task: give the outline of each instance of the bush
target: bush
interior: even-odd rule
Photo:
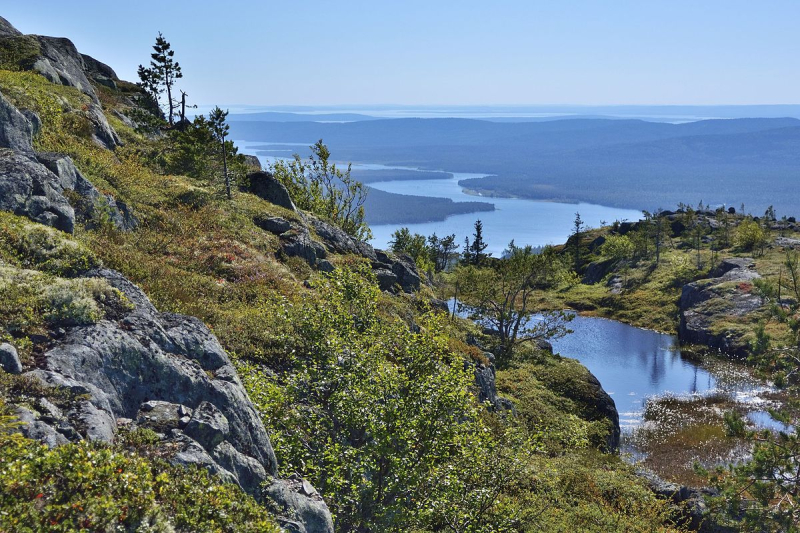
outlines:
[[[763,254],[764,248],[768,242],[767,235],[763,228],[755,221],[751,219],[741,222],[737,228],[735,241],[738,247],[745,251],[754,251]]]
[[[124,449],[83,442],[51,448],[12,432],[15,424],[14,418],[2,414],[0,420],[0,530],[64,532],[84,531],[191,532],[262,532],[276,533],[280,531],[266,510],[234,485],[221,483],[204,470],[171,465],[161,459],[149,460]]]

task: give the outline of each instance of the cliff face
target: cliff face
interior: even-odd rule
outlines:
[[[119,232],[133,230],[139,222],[125,203],[99,191],[76,167],[70,157],[35,151],[33,137],[42,124],[35,112],[16,107],[0,93],[0,209],[39,223],[8,222],[20,232],[12,237],[19,265],[0,263],[1,284],[24,284],[44,302],[40,308],[47,316],[42,333],[1,345],[0,365],[6,372],[17,374],[16,380],[44,393],[19,397],[9,406],[22,423],[19,431],[52,447],[81,439],[113,443],[120,432],[144,427],[158,433],[162,454],[174,463],[202,466],[225,481],[232,482],[260,500],[268,494],[288,517],[284,521],[297,531],[332,531],[332,519],[323,500],[309,484],[274,479],[279,468],[268,435],[229,358],[215,336],[198,318],[158,311],[141,289],[116,271],[105,268],[69,236],[78,221],[88,223],[101,211]],[[0,65],[9,63],[14,45],[29,44],[30,56],[17,61],[17,67],[37,72],[55,84],[77,88],[88,97],[84,115],[92,126],[91,140],[106,150],[119,145],[119,137],[106,119],[91,80],[108,85],[117,78],[111,69],[87,56],[81,56],[69,40],[22,35],[0,17]],[[69,399],[52,403],[50,395]],[[46,291],[59,291],[59,301]],[[40,224],[60,231],[45,230]]]

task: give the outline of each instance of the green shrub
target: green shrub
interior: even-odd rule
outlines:
[[[12,417],[2,415],[0,421],[0,530],[64,532],[83,531],[190,532],[261,532],[276,533],[280,531],[266,510],[234,485],[222,484],[200,468],[173,466],[162,460],[144,458],[124,449],[83,442],[51,448],[11,432],[16,424]]]

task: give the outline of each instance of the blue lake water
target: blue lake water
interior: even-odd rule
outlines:
[[[370,183],[370,187],[389,192],[400,194],[448,198],[456,202],[473,201],[485,201],[495,205],[495,211],[454,215],[443,221],[411,224],[388,224],[371,226],[374,237],[371,243],[378,248],[386,248],[394,231],[403,226],[407,227],[413,232],[428,236],[434,233],[440,236],[455,234],[460,245],[466,236],[472,237],[473,225],[479,217],[483,222],[484,239],[489,245],[487,251],[498,257],[513,238],[517,245],[531,245],[560,244],[566,241],[572,230],[576,211],[587,225],[595,227],[618,220],[638,220],[641,216],[641,211],[617,208],[584,203],[568,203],[546,202],[512,198],[483,197],[466,194],[458,184],[459,180],[484,176],[486,174],[454,173],[452,178],[432,180],[404,180]],[[234,141],[242,153],[258,156],[263,165],[268,165],[277,160],[290,158],[292,149],[285,146],[309,146],[305,143],[287,143],[247,141]],[[387,169],[412,169],[367,163],[352,164],[354,169],[376,170]],[[258,155],[254,147],[270,145],[276,146],[274,155]]]
[[[770,390],[765,384],[754,378],[738,363],[719,361],[706,367],[681,355],[677,337],[631,326],[616,321],[593,317],[576,316],[567,326],[574,332],[552,342],[555,352],[580,361],[598,378],[604,388],[613,398],[620,415],[620,424],[623,429],[633,429],[641,423],[645,399],[649,397],[671,394],[678,396],[715,393],[727,394],[743,403],[759,404],[758,393]],[[765,426],[771,420],[765,412],[766,416],[758,416],[758,422]]]

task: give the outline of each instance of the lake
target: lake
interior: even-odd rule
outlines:
[[[447,198],[457,202],[483,200],[495,205],[495,211],[454,215],[443,221],[411,224],[388,224],[371,226],[374,238],[371,242],[375,247],[383,249],[387,248],[393,232],[404,225],[414,233],[419,233],[427,236],[435,233],[440,236],[455,234],[460,245],[468,234],[472,240],[473,224],[479,217],[483,221],[484,239],[488,244],[487,252],[498,257],[513,238],[518,246],[529,245],[563,244],[571,233],[576,212],[580,214],[583,221],[589,226],[598,227],[602,222],[611,223],[616,220],[640,220],[641,212],[636,210],[616,208],[584,203],[569,203],[547,202],[513,198],[503,198],[476,196],[465,193],[458,184],[459,180],[485,176],[485,174],[463,173],[453,173],[453,178],[430,180],[402,180],[370,183],[370,187],[392,193]],[[275,148],[282,151],[270,156],[258,154],[254,147],[266,145],[307,147],[310,143],[290,143],[246,141],[234,141],[241,153],[256,155],[264,166],[290,157],[292,149]],[[402,169],[407,170],[420,170],[406,167],[397,167],[368,163],[353,163],[353,169],[376,170]]]
[[[704,395],[715,393],[727,394],[741,403],[759,403],[758,394],[772,389],[763,382],[752,377],[745,367],[734,362],[719,360],[710,365],[704,365],[683,356],[676,336],[638,328],[614,320],[576,315],[567,326],[574,332],[552,341],[554,352],[580,361],[598,378],[603,387],[614,398],[620,417],[620,425],[624,432],[635,428],[641,424],[645,399],[651,397],[669,394],[677,396]],[[771,418],[758,417],[762,423],[767,424]]]

